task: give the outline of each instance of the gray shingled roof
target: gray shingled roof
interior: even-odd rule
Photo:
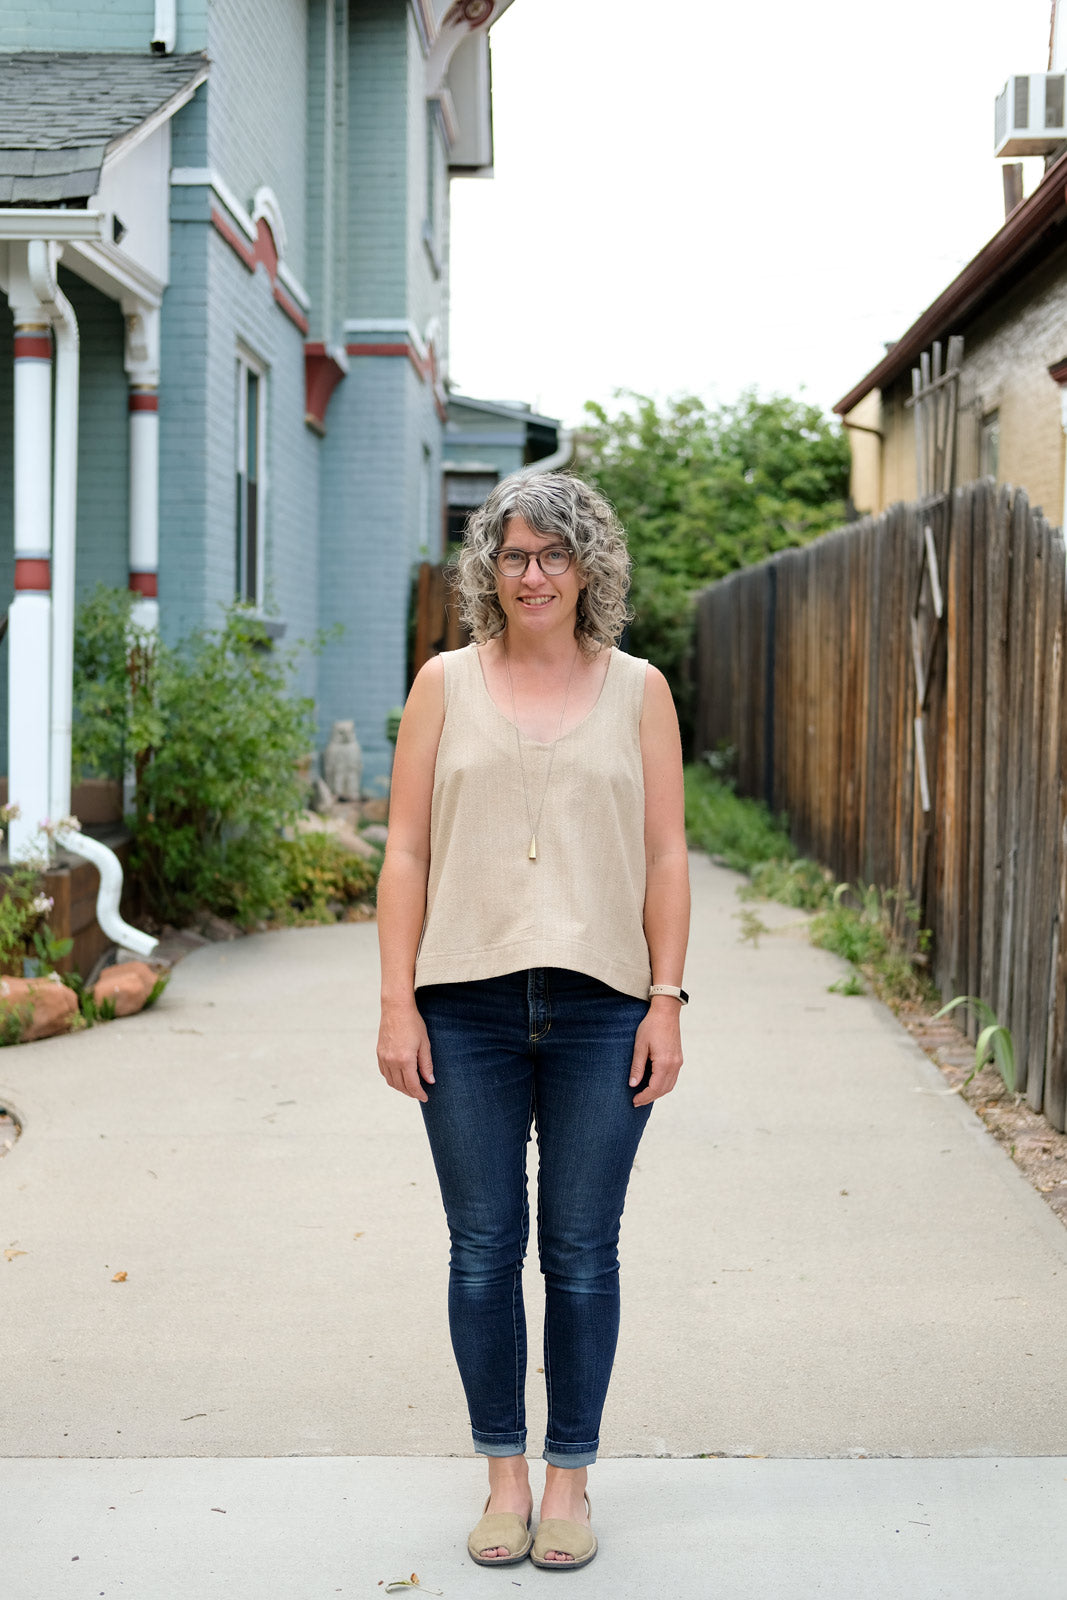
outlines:
[[[158,110],[164,109],[207,67],[206,57],[198,54],[163,56],[84,52],[0,52],[0,205],[57,204],[84,201],[98,189],[101,166],[107,152]]]

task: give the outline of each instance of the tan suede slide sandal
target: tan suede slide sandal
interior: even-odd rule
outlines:
[[[533,1535],[529,1524],[516,1513],[488,1514],[487,1510],[468,1538],[468,1553],[475,1563],[489,1567],[512,1565],[524,1560],[529,1553],[533,1542]],[[510,1553],[503,1557],[486,1557],[480,1552],[500,1547],[506,1548]],[[487,1497],[486,1508],[490,1502]]]
[[[588,1565],[596,1556],[598,1547],[596,1538],[589,1527],[563,1519],[551,1518],[541,1521],[532,1547],[531,1560],[534,1566],[546,1571],[571,1571]],[[549,1550],[570,1555],[571,1561],[558,1561],[545,1559]],[[592,1514],[588,1495],[585,1495],[586,1506]]]

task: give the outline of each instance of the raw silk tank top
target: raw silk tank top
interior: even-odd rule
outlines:
[[[582,721],[559,738],[537,833],[538,860],[528,860],[530,834],[514,724],[494,703],[485,684],[476,645],[443,654],[445,715],[436,761],[431,812],[427,909],[415,971],[415,985],[478,980],[536,967],[559,967],[585,974],[633,997],[646,999],[652,975],[642,921],[645,885],[644,789],[639,727],[643,704],[646,662],[613,649],[599,699]],[[536,819],[553,746],[521,736],[531,811]]]

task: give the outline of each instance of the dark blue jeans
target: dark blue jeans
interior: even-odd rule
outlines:
[[[479,981],[419,987],[416,999],[429,1033],[435,1078],[422,1107],[450,1230],[449,1320],[453,1347],[467,1399],[476,1451],[490,1456],[525,1453],[526,1329],[521,1270],[528,1240],[526,1149],[532,1125],[536,1127],[538,1152],[538,1249],[546,1291],[544,1358],[548,1411],[544,1459],[558,1467],[579,1467],[595,1461],[601,1416],[616,1348],[619,1322],[618,1236],[630,1171],[651,1107],[634,1108],[629,1078],[636,1029],[648,1006],[593,979],[564,969],[546,967]]]

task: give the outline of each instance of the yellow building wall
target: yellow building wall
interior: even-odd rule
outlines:
[[[1048,376],[1048,366],[1067,358],[1067,249],[1064,245],[969,324],[950,330],[963,332],[965,341],[958,428],[957,482],[966,482],[982,476],[981,439],[983,420],[996,413],[1000,427],[996,481],[1022,487],[1055,525],[1061,522],[1064,504],[1065,447],[1058,385]],[[876,404],[882,440],[855,430],[848,432],[853,455],[853,499],[860,511],[880,511],[898,501],[911,501],[917,496],[913,412],[906,404],[912,392],[910,371],[880,393],[869,395],[843,420],[867,423]],[[879,446],[880,462],[872,463],[872,446]]]

